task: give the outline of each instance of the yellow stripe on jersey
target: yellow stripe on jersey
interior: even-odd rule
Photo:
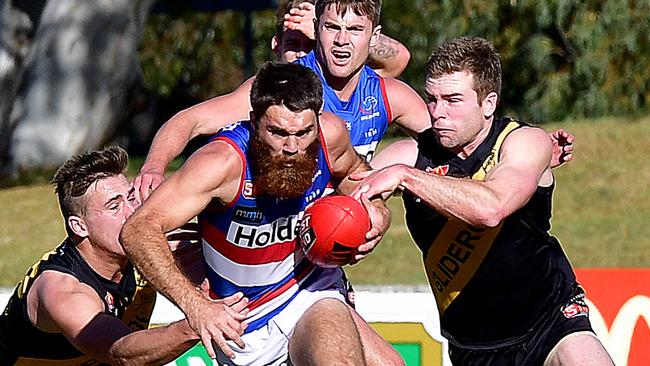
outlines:
[[[424,261],[428,278],[435,297],[441,315],[462,290],[473,276],[487,254],[500,230],[502,225],[494,228],[475,228],[460,220],[450,219],[435,240]]]
[[[515,121],[510,121],[502,131],[497,138],[489,156],[486,159],[479,170],[472,175],[472,179],[477,180],[484,180],[487,174],[498,162],[499,158],[499,154],[502,143],[509,133],[521,125]]]
[[[43,254],[42,258],[31,267],[26,274],[23,280],[17,284],[17,290],[18,288],[17,294],[18,298],[22,299],[30,284],[33,279],[37,276],[41,263],[42,263],[48,260],[50,256],[54,255],[56,252],[56,248]]]
[[[123,323],[127,325],[132,331],[137,331],[149,328],[149,324],[156,300],[156,291],[134,267],[136,286],[136,290],[131,304],[126,307],[125,312],[122,318]]]
[[[501,229],[503,223],[493,228],[477,228],[456,219],[450,218],[435,239],[426,256],[424,262],[429,282],[435,296],[439,311],[442,315],[448,307],[464,288],[473,276],[485,258]],[[473,180],[484,180],[487,174],[498,162],[501,145],[508,134],[521,125],[517,122],[511,121],[500,133],[489,155],[479,169],[471,176]]]

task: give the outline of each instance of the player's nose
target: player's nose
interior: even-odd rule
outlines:
[[[337,32],[335,36],[334,41],[337,45],[341,45],[346,44],[349,42],[349,34],[347,30],[346,29],[342,29]]]
[[[298,141],[296,136],[289,136],[285,139],[283,147],[283,153],[287,155],[293,155],[297,153],[299,149]]]

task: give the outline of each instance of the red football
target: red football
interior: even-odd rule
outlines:
[[[369,215],[363,205],[352,197],[344,195],[331,195],[319,199],[306,209],[301,223],[300,236],[300,242],[303,250],[310,261],[322,267],[338,267],[349,263],[357,253],[357,247],[366,242],[365,237],[371,226]]]

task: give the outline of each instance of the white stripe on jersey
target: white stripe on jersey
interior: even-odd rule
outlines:
[[[290,254],[281,262],[270,262],[266,264],[248,265],[235,262],[224,256],[216,250],[203,239],[203,252],[206,262],[215,273],[238,286],[260,286],[271,285],[281,281],[293,271],[296,265],[295,260],[300,258],[300,256],[295,256],[294,253]],[[301,251],[298,247],[296,251]]]
[[[270,313],[292,297],[299,289],[299,284],[305,281],[312,273],[317,267],[314,267],[301,281],[293,285],[284,292],[276,297],[261,305],[251,310],[245,320],[250,323],[267,314]]]

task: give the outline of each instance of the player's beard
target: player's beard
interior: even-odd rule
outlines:
[[[320,147],[320,143],[318,138],[306,149],[305,153],[299,153],[292,156],[278,155],[273,153],[270,147],[255,134],[254,135],[251,144],[251,154],[252,160],[251,165],[256,188],[269,195],[284,198],[293,198],[302,196],[312,184],[317,165],[317,158]]]

